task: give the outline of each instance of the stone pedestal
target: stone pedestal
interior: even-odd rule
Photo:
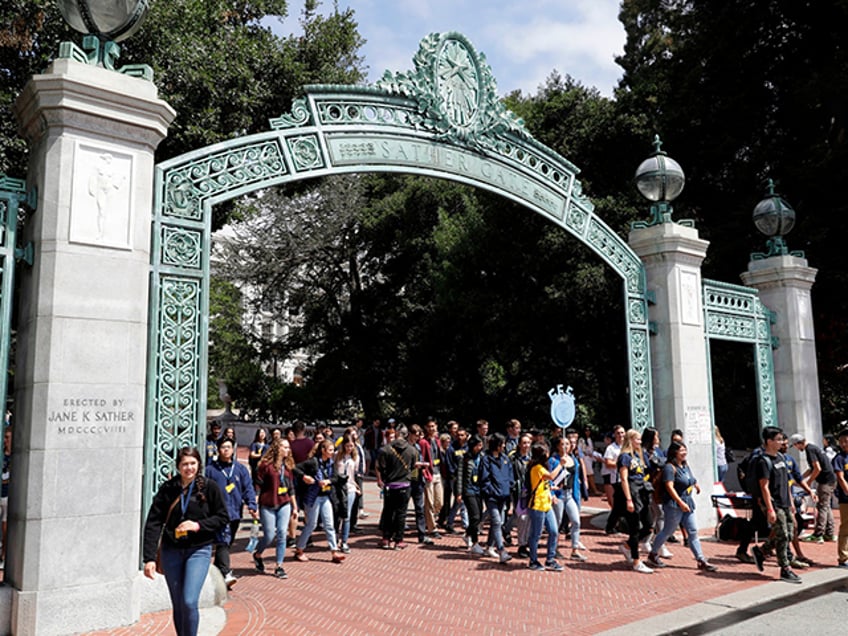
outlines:
[[[631,231],[628,242],[645,265],[648,291],[655,293],[655,303],[649,307],[649,318],[656,327],[656,334],[650,338],[655,421],[664,448],[670,443],[670,432],[674,429],[682,429],[689,452],[689,462],[702,487],[702,495],[696,498],[698,522],[701,528],[714,523],[714,513],[709,499],[715,474],[710,394],[710,380],[708,370],[702,297],[701,266],[709,243],[699,238],[697,230],[673,223],[664,223]]]
[[[778,316],[772,332],[779,340],[779,347],[773,351],[778,422],[787,434],[800,433],[819,447],[822,441],[822,429],[820,399],[811,298],[811,290],[817,270],[808,266],[807,259],[789,255],[783,255],[749,262],[748,271],[740,275],[744,283],[759,290],[760,300]]]
[[[128,624],[139,619],[139,557],[147,327],[147,308],[154,152],[175,115],[151,82],[65,59],[55,60],[43,75],[34,76],[15,105],[22,132],[31,144],[29,183],[38,187],[38,209],[27,222],[24,237],[35,245],[35,261],[32,269],[21,268],[15,406],[16,425],[6,581],[13,587],[11,631],[21,634],[61,634]]]

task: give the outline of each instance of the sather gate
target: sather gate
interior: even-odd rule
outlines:
[[[575,165],[534,139],[519,119],[498,100],[495,81],[484,56],[460,33],[432,34],[421,41],[412,72],[387,73],[373,86],[314,85],[306,87],[304,97],[295,101],[290,113],[272,120],[270,131],[219,143],[170,160],[156,166],[152,237],[149,354],[146,410],[144,503],[171,470],[176,449],[203,439],[197,423],[205,422],[211,209],[215,204],[263,188],[308,178],[355,172],[397,172],[442,178],[475,186],[512,199],[559,225],[599,255],[622,278],[627,339],[631,425],[640,429],[653,423],[645,270],[634,251],[594,213],[593,204],[584,196]]]

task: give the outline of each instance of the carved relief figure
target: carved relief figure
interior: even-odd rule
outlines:
[[[103,238],[105,216],[115,193],[123,187],[126,181],[124,176],[119,177],[115,175],[112,164],[113,156],[107,152],[98,156],[98,161],[90,174],[88,188],[89,195],[94,198],[97,208],[97,238]]]

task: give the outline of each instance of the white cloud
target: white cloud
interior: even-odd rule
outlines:
[[[410,69],[420,40],[431,32],[457,31],[466,35],[479,51],[485,53],[502,93],[517,89],[533,94],[554,69],[571,76],[587,86],[594,86],[609,96],[621,73],[613,58],[622,52],[625,36],[622,26],[618,20],[619,0],[525,0],[519,3],[498,0],[340,0],[340,8],[353,7],[361,35],[367,40],[362,52],[369,70],[369,81],[376,81],[385,70],[402,71]],[[292,2],[289,10],[298,17],[303,4]],[[300,28],[290,17],[286,22],[289,32]],[[328,0],[319,8],[325,12],[332,11],[332,3]]]

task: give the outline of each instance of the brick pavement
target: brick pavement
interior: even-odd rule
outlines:
[[[246,534],[238,539],[233,552],[233,568],[239,578],[225,606],[227,616],[222,635],[366,634],[568,634],[576,636],[595,633],[776,580],[778,571],[773,559],[767,562],[764,574],[734,559],[735,546],[702,539],[703,552],[721,569],[716,573],[699,573],[689,550],[680,544],[668,545],[675,555],[664,570],[648,575],[633,573],[617,550],[622,537],[608,537],[584,516],[582,540],[589,550],[587,563],[565,561],[565,572],[531,572],[526,567],[526,559],[514,558],[508,565],[499,565],[489,558],[469,558],[456,535],[444,537],[431,547],[412,543],[403,551],[384,551],[377,548],[376,526],[380,504],[375,482],[366,482],[366,509],[371,515],[360,523],[366,533],[350,540],[352,552],[344,564],[332,564],[322,533],[317,533],[307,563],[295,562],[289,549],[285,566],[290,579],[284,581],[255,573],[249,554],[243,550]],[[137,625],[98,634],[123,635],[172,633],[169,611],[145,615]],[[804,545],[805,554],[824,566],[835,563],[835,544]],[[273,550],[266,550],[266,566],[271,564]],[[605,506],[599,499],[591,499],[589,506]]]

